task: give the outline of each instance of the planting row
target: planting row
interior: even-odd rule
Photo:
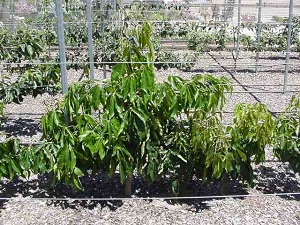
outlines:
[[[236,107],[232,125],[223,125],[222,120],[222,112],[226,99],[225,93],[231,92],[232,88],[228,80],[224,77],[216,78],[210,75],[196,75],[189,81],[176,76],[171,76],[163,83],[156,83],[153,62],[155,58],[155,50],[151,40],[152,28],[147,22],[132,31],[125,33],[122,42],[122,55],[127,63],[114,65],[112,70],[111,79],[103,85],[92,82],[76,83],[69,88],[68,92],[54,109],[48,111],[41,119],[44,141],[38,146],[20,147],[17,140],[12,139],[0,145],[0,176],[12,179],[19,176],[28,177],[32,174],[48,172],[52,174],[54,184],[60,181],[77,189],[83,189],[79,178],[86,174],[101,172],[110,174],[119,173],[121,182],[125,184],[125,192],[128,197],[131,193],[131,178],[138,174],[150,183],[168,175],[173,180],[171,189],[175,195],[184,195],[187,181],[196,177],[204,182],[217,180],[221,180],[224,194],[230,179],[242,180],[251,185],[253,181],[253,170],[251,164],[265,162],[265,146],[273,145],[275,155],[284,161],[288,161],[296,172],[300,171],[299,133],[300,129],[300,95],[294,96],[285,114],[274,119],[265,106],[259,103],[251,105],[240,104]]]

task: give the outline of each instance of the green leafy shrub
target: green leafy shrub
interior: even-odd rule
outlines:
[[[54,173],[56,179],[79,189],[83,188],[78,178],[89,171],[96,172],[100,171],[112,174],[119,171],[121,183],[129,184],[133,175],[140,175],[150,182],[157,180],[166,175],[171,175],[173,180],[172,185],[174,194],[182,194],[186,182],[195,176],[204,180],[215,180],[229,178],[246,180],[251,185],[253,177],[251,163],[253,158],[257,164],[264,161],[264,148],[266,144],[270,143],[273,121],[265,106],[259,104],[251,106],[243,105],[238,106],[235,112],[234,124],[230,126],[222,125],[220,113],[225,103],[225,92],[231,92],[231,85],[226,78],[215,78],[210,75],[196,75],[189,81],[176,76],[171,76],[164,83],[156,83],[153,63],[155,58],[154,53],[154,48],[151,42],[151,26],[146,23],[132,32],[124,35],[123,56],[127,63],[114,65],[110,81],[101,86],[94,83],[79,83],[71,86],[68,93],[55,109],[48,112],[42,119],[43,134],[49,144],[45,149],[55,148],[52,151],[53,166],[48,169]],[[126,193],[130,194],[130,186],[126,186]]]
[[[13,179],[19,177],[24,177],[28,178],[30,169],[31,168],[31,164],[30,160],[32,159],[31,152],[32,151],[29,151],[27,147],[20,147],[19,142],[17,139],[9,139],[4,142],[0,144],[0,179],[4,177],[9,179]]]
[[[189,121],[190,125],[180,134],[181,140],[189,143],[185,151],[180,151],[178,154],[182,156],[186,161],[171,160],[179,180],[174,183],[184,185],[187,181],[195,176],[205,181],[222,180],[224,188],[228,184],[229,178],[241,180],[245,181],[251,185],[253,181],[253,170],[251,165],[253,158],[256,164],[263,162],[265,154],[264,149],[266,145],[271,143],[273,128],[273,122],[272,117],[265,106],[260,104],[250,105],[241,104],[236,107],[234,116],[233,125],[226,126],[222,124],[220,115],[212,112],[214,111],[199,111],[194,114],[192,120]],[[182,149],[179,145],[173,149]],[[226,187],[222,192],[227,192]],[[178,189],[177,193],[183,192]],[[176,143],[174,140],[172,143]]]
[[[173,52],[169,51],[168,51],[161,50],[157,51],[156,57],[154,65],[157,69],[161,69],[176,68],[182,70],[188,71],[192,69],[192,68],[195,64],[197,59],[197,53],[185,53],[181,54],[179,53],[177,54]]]
[[[242,34],[240,39],[241,43],[245,46],[247,50],[254,51],[258,50],[259,51],[282,51],[286,50],[287,46],[288,22],[288,18],[282,18],[281,24],[263,24],[261,28],[261,41],[259,49],[257,49],[257,37],[252,37],[246,34]],[[293,23],[292,30],[291,45],[292,43],[292,50],[298,52],[300,44],[300,30],[299,26],[300,16],[294,16],[292,22]],[[248,25],[242,24],[242,30],[245,29],[252,31],[255,34],[257,31],[257,25],[247,24]]]
[[[38,94],[42,94],[46,92],[56,92],[61,89],[58,84],[60,80],[60,69],[58,65],[40,65],[27,70],[26,70],[24,74],[20,76],[17,80],[12,82],[9,78],[4,77],[0,83],[0,102],[6,104],[14,102],[15,103],[19,103],[23,101],[23,97],[27,95],[31,95],[35,98]]]
[[[271,144],[273,136],[274,129],[274,122],[271,114],[268,110],[266,106],[260,103],[257,103],[253,105],[240,104],[236,107],[234,117],[233,124],[230,129],[231,137],[231,150],[235,155],[239,159],[234,161],[232,165],[233,170],[231,173],[232,177],[241,178],[251,184],[253,183],[253,171],[251,166],[251,162],[254,161],[256,165],[265,161],[265,147]]]
[[[289,162],[291,166],[296,172],[300,172],[300,137],[300,95],[298,94],[292,97],[290,104],[286,109],[285,114],[278,117],[275,122],[276,128],[276,132],[274,148],[274,152],[277,157],[283,161]]]
[[[135,174],[140,174],[150,181],[158,179],[161,175],[173,171],[167,166],[170,159],[164,157],[168,155],[186,161],[174,146],[173,142],[179,147],[181,140],[179,135],[177,143],[173,138],[174,132],[178,134],[184,131],[180,128],[184,123],[177,121],[178,117],[184,114],[189,118],[193,110],[201,111],[203,115],[207,112],[216,112],[220,104],[223,105],[225,100],[223,92],[231,88],[226,78],[216,79],[209,75],[198,75],[189,81],[175,76],[169,77],[168,81],[157,85],[155,78],[153,62],[155,58],[153,46],[150,39],[151,35],[151,28],[147,22],[140,28],[135,30],[127,39],[127,43],[123,49],[123,56],[128,63],[114,65],[110,81],[102,87],[91,83],[74,85],[70,88],[68,93],[57,109],[50,111],[44,116],[42,121],[43,133],[46,140],[58,147],[54,155],[54,166],[51,170],[55,173],[56,180],[81,188],[78,177],[90,170],[97,171],[106,171],[113,175],[118,167],[121,183],[130,178]],[[183,146],[184,151],[188,151],[188,146]],[[165,159],[165,163],[160,160]],[[146,47],[147,51],[143,51]]]
[[[10,102],[20,103],[25,95],[33,95],[34,97],[45,92],[51,92],[59,90],[58,83],[60,80],[60,67],[52,63],[56,61],[45,53],[45,43],[43,43],[41,38],[44,34],[44,31],[31,30],[27,27],[23,27],[22,29],[18,29],[14,35],[5,29],[1,29],[0,48],[0,58],[3,62],[3,70],[1,75],[0,90],[0,103],[5,104],[12,103]],[[36,61],[41,61],[42,63],[51,62],[50,65],[33,65]]]
[[[231,39],[229,34],[227,30],[229,26],[221,24],[213,23],[214,24],[210,24],[199,26],[194,26],[194,29],[191,29],[187,35],[188,41],[188,45],[189,49],[198,51],[199,52],[204,52],[209,51],[210,47],[210,45],[216,45],[218,50],[224,50],[226,46],[226,45],[230,40]]]

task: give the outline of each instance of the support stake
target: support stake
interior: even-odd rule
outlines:
[[[259,55],[260,50],[261,34],[262,23],[261,18],[261,11],[263,6],[262,1],[263,0],[259,0],[258,10],[258,14],[257,31],[257,45],[256,54],[256,58],[255,73],[258,73],[258,69]]]
[[[291,45],[292,27],[293,9],[293,0],[290,0],[289,9],[288,29],[287,45],[286,60],[285,68],[284,83],[284,87],[283,92],[286,93],[288,84],[288,80],[289,66],[290,57]]]
[[[92,24],[92,17],[91,4],[91,0],[86,0],[87,8],[86,7],[87,16],[88,34],[88,41],[89,57],[90,75],[90,80],[94,81],[94,62],[93,45],[93,41]]]

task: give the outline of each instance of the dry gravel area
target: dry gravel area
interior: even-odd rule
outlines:
[[[250,224],[280,224],[295,225],[300,224],[300,195],[276,196],[267,196],[263,194],[300,192],[300,176],[292,171],[287,163],[278,162],[273,156],[270,150],[266,148],[267,162],[262,165],[257,165],[255,169],[255,184],[253,188],[248,187],[238,182],[231,182],[231,189],[230,194],[241,194],[249,196],[242,198],[226,198],[188,199],[175,202],[157,199],[153,200],[146,200],[134,199],[119,201],[79,201],[71,200],[65,201],[33,200],[32,197],[39,198],[84,198],[123,197],[123,188],[118,179],[118,173],[111,178],[99,173],[96,177],[83,177],[83,183],[86,188],[84,192],[76,193],[60,184],[52,189],[48,175],[32,177],[29,181],[17,180],[10,182],[6,180],[0,180],[0,196],[11,200],[0,200],[0,224],[6,225],[33,224]],[[270,110],[276,114],[286,107],[294,91],[300,91],[300,65],[299,53],[292,55],[288,90],[293,92],[282,94],[285,60],[283,55],[267,53],[261,55],[259,72],[254,74],[255,54],[242,52],[235,72],[232,58],[230,52],[213,52],[200,56],[192,71],[186,72],[175,69],[161,70],[157,72],[157,79],[162,82],[169,75],[178,75],[188,78],[197,73],[210,73],[216,76],[227,76],[234,86],[234,92],[228,99],[224,121],[230,124],[235,104],[240,102],[251,103],[260,101],[266,104]],[[41,116],[61,95],[52,96],[45,94],[36,98],[26,97],[21,105],[11,104],[4,109],[9,119],[2,122],[0,130],[0,139],[11,136],[18,136],[24,143],[41,140],[41,132],[39,121]],[[167,178],[149,186],[137,176],[133,181],[134,197],[157,197],[170,196],[167,190],[169,183]],[[188,187],[190,196],[214,196],[221,195],[219,182],[205,185],[199,181],[194,180],[189,182]],[[76,81],[81,76],[80,72],[69,71],[69,83]],[[101,71],[96,70],[96,78],[101,79],[102,75]]]

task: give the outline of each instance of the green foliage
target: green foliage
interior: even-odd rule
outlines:
[[[0,103],[0,116],[3,117],[4,115],[4,104],[2,103]]]
[[[172,39],[172,40],[177,39],[182,39],[186,38],[190,30],[194,29],[195,26],[197,26],[193,23],[187,23],[177,22],[173,23],[167,20],[159,23],[155,24],[154,31],[155,29],[155,33],[158,37]]]
[[[221,118],[218,114],[210,113],[202,114],[198,112],[194,114],[194,119],[190,135],[185,138],[191,141],[192,148],[188,151],[190,155],[186,157],[188,164],[190,173],[189,178],[195,175],[205,181],[225,178],[229,176],[234,179],[241,179],[246,181],[251,185],[253,180],[253,173],[251,165],[253,158],[257,164],[264,161],[264,149],[266,145],[271,143],[273,127],[272,117],[264,105],[259,104],[251,105],[240,104],[236,107],[234,115],[233,125],[227,126],[221,123]],[[183,176],[187,172],[183,169]]]
[[[3,71],[1,75],[0,90],[0,102],[6,104],[13,102],[18,103],[22,101],[24,96],[29,94],[34,96],[34,97],[47,91],[56,91],[59,89],[57,85],[60,80],[60,69],[58,65],[52,65],[54,60],[50,56],[45,54],[45,45],[43,37],[44,33],[36,30],[32,30],[25,26],[23,29],[18,29],[14,35],[5,29],[1,29],[0,46],[0,58],[3,62]],[[38,60],[44,63],[50,61],[50,65],[33,65]]]
[[[55,161],[53,171],[58,181],[62,181],[77,188],[81,188],[78,177],[88,170],[98,171],[102,170],[113,174],[118,167],[121,182],[135,173],[143,175],[147,180],[152,181],[156,180],[164,174],[174,171],[183,162],[185,167],[187,162],[183,153],[189,152],[190,143],[185,137],[186,128],[184,124],[188,123],[195,109],[202,115],[215,112],[224,105],[225,98],[223,92],[231,89],[229,83],[225,78],[217,79],[209,75],[199,75],[190,80],[185,80],[179,77],[169,77],[167,82],[159,84],[155,83],[155,78],[153,62],[155,58],[153,46],[150,39],[152,31],[148,23],[146,23],[136,29],[124,39],[123,56],[126,61],[132,63],[117,64],[113,68],[110,82],[101,87],[96,84],[77,84],[71,87],[65,97],[56,110],[50,111],[44,116],[42,121],[43,133],[46,140],[60,147],[54,155]],[[187,119],[179,122],[178,118],[184,114]]]
[[[29,31],[25,29],[26,30],[18,30],[14,36],[9,34],[7,30],[2,30],[1,33],[1,41],[0,39],[1,52],[0,59],[9,62],[19,63],[24,60],[30,60],[37,59],[37,58],[41,53],[43,49],[37,36],[37,33],[31,33],[34,31]]]
[[[287,41],[288,27],[288,18],[282,18],[281,24],[263,24],[261,30],[261,41],[259,50],[257,44],[257,37],[251,37],[245,34],[241,35],[241,43],[245,46],[247,50],[254,51],[258,50],[259,51],[282,51],[286,50]],[[292,22],[293,24],[292,29],[292,33],[291,42],[293,51],[299,51],[300,47],[300,28],[299,24],[300,18],[299,16],[294,16]],[[257,29],[257,25],[249,24],[242,24],[242,29],[247,29],[256,34]]]
[[[4,177],[9,179],[13,179],[17,177],[23,177],[28,178],[30,169],[31,167],[31,151],[29,151],[27,147],[20,147],[19,142],[17,139],[9,139],[4,142],[5,143],[0,143],[0,179]]]
[[[23,101],[23,97],[27,95],[31,95],[34,97],[45,92],[56,92],[61,88],[57,85],[60,80],[60,69],[58,65],[40,65],[30,69],[26,70],[24,74],[19,77],[16,81],[12,82],[8,77],[4,77],[0,83],[0,95],[1,103],[7,104],[12,102],[19,103]]]
[[[300,137],[300,94],[296,94],[298,95],[293,96],[289,105],[286,109],[286,113],[278,117],[275,122],[276,128],[276,133],[274,147],[274,152],[277,157],[283,161],[289,162],[291,166],[296,172],[300,172]]]
[[[0,155],[1,153],[0,160],[1,160],[0,165],[0,178],[5,177],[9,177],[7,178],[12,179],[18,176],[22,175],[21,168],[21,167],[18,162],[18,156],[20,153],[20,148],[18,144],[18,142],[19,141],[11,139],[13,140],[8,140],[7,142],[3,143],[0,144],[0,150],[1,148]]]
[[[237,178],[240,177],[245,180],[251,185],[253,181],[253,171],[251,166],[251,162],[254,161],[256,165],[265,161],[265,153],[264,148],[272,143],[274,122],[270,113],[265,105],[258,103],[252,105],[240,104],[236,107],[235,112],[232,129],[230,127],[231,137],[231,150],[234,155],[234,157],[239,160],[235,160],[232,166],[233,170],[231,173],[232,176]]]
[[[210,47],[210,45],[216,45],[218,50],[224,50],[226,45],[230,40],[230,36],[227,30],[228,30],[228,26],[224,24],[220,24],[214,23],[213,24],[209,24],[200,26],[199,27],[195,26],[195,28],[190,31],[189,32],[187,36],[188,40],[188,45],[189,49],[195,50],[198,52],[204,52],[209,51]]]
[[[220,113],[225,103],[225,92],[231,92],[231,87],[227,78],[215,78],[210,75],[196,75],[189,81],[176,76],[171,76],[163,83],[156,83],[153,63],[155,50],[151,42],[151,27],[147,22],[137,28],[131,33],[125,33],[122,45],[122,56],[127,63],[114,65],[110,81],[101,86],[94,83],[79,83],[71,86],[68,93],[55,109],[48,112],[42,119],[43,134],[48,143],[44,149],[51,149],[52,167],[47,167],[49,172],[53,172],[57,181],[69,184],[78,189],[82,188],[79,178],[88,171],[96,172],[101,171],[113,174],[118,170],[121,183],[136,174],[142,175],[147,181],[152,182],[170,173],[174,177],[172,188],[175,194],[182,194],[182,188],[186,181],[195,176],[204,180],[215,180],[229,177],[244,180],[251,184],[253,179],[252,160],[256,163],[264,162],[264,147],[271,142],[273,127],[272,117],[265,106],[260,104],[250,105],[241,104],[236,108],[232,127],[221,124],[222,118]]]
[[[171,51],[158,50],[156,56],[155,62],[154,65],[157,69],[161,69],[176,68],[182,70],[188,71],[192,69],[196,62],[198,54],[193,52],[191,53],[185,53],[181,54],[177,53],[177,54]]]
[[[14,138],[10,138],[4,142],[0,143],[0,179],[6,178],[11,180],[18,177],[29,178],[33,174],[42,174],[46,172],[47,168],[53,168],[53,154],[51,151],[55,150],[55,146],[45,144],[33,146],[21,146],[19,140]]]

